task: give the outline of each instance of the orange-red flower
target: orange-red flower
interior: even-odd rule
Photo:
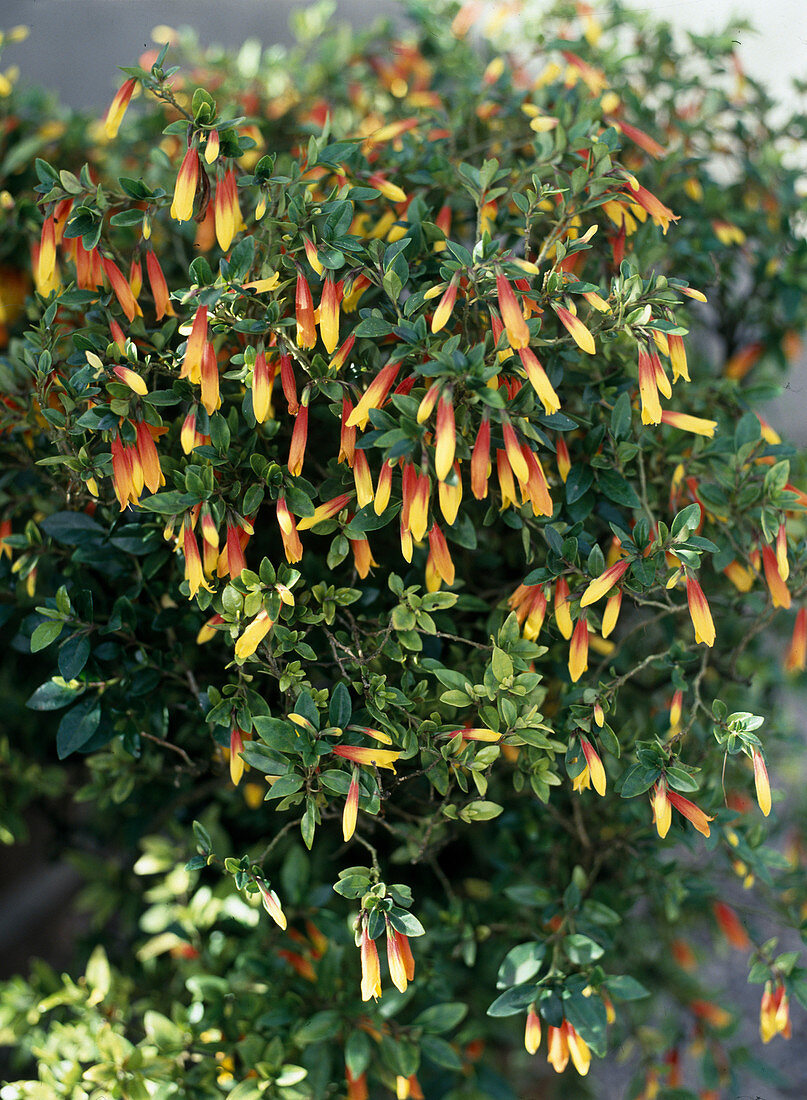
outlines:
[[[790,672],[804,670],[807,664],[807,608],[801,607],[797,613],[792,636],[785,663],[785,669]]]
[[[274,623],[265,610],[261,610],[253,620],[246,628],[235,644],[235,655],[237,659],[242,660],[254,653],[271,629]]]
[[[586,615],[582,614],[575,627],[570,644],[568,663],[569,672],[572,682],[576,682],[588,668],[588,627]]]
[[[333,276],[329,273],[325,280],[320,305],[319,314],[320,332],[324,346],[329,354],[333,353],[337,346],[339,339],[339,312],[341,292],[341,285],[334,282]]]
[[[304,391],[302,402],[297,412],[290,447],[288,462],[289,473],[296,477],[300,475],[302,471],[306,448],[308,432],[308,392]]]
[[[623,558],[602,572],[598,577],[591,581],[583,594],[580,603],[581,608],[588,606],[596,602],[609,592],[621,579],[628,568],[630,563]]]
[[[351,839],[355,830],[359,803],[359,788],[358,769],[354,768],[345,803],[342,820],[343,838],[346,843]]]
[[[697,580],[687,573],[686,581],[688,606],[695,633],[695,643],[703,643],[710,647],[714,645],[716,633],[708,602]]]
[[[752,945],[747,933],[734,910],[724,902],[716,901],[713,905],[713,911],[717,922],[722,932],[731,946],[738,950],[749,950]]]
[[[366,921],[362,929],[360,950],[361,968],[361,994],[362,1000],[377,999],[381,994],[381,987],[380,968],[377,949],[374,941],[369,937]]]
[[[264,908],[267,912],[281,929],[285,930],[287,926],[287,920],[283,912],[280,901],[275,891],[270,889],[265,881],[260,879],[256,879]]]
[[[289,563],[294,564],[302,559],[303,552],[302,545],[298,535],[295,520],[288,508],[285,497],[281,496],[276,501],[276,514],[286,557]]]
[[[195,146],[190,146],[184,157],[176,180],[173,200],[170,210],[171,217],[181,222],[187,221],[192,218],[194,201],[199,179],[199,159],[198,152]]]
[[[556,581],[554,599],[554,612],[556,624],[562,635],[567,640],[571,638],[574,629],[568,604],[569,596],[569,586],[565,578],[561,577]]]
[[[775,554],[771,546],[766,545],[762,546],[762,559],[765,578],[774,607],[789,608],[791,604],[791,595],[780,572]]]
[[[499,307],[509,343],[515,350],[527,347],[530,339],[530,333],[514,291],[503,274],[497,274],[496,281]]]
[[[591,744],[585,737],[581,736],[580,740],[583,752],[589,772],[593,787],[600,796],[604,796],[606,791],[606,776],[602,761],[599,755]]]
[[[346,423],[347,428],[358,427],[363,430],[368,422],[370,409],[379,407],[386,398],[394,382],[400,367],[400,363],[389,363],[383,367],[364,393],[351,413]]]
[[[488,416],[483,416],[473,449],[471,463],[471,486],[474,497],[478,500],[484,499],[488,492],[488,481],[491,469],[490,454],[490,421]]]
[[[755,786],[758,804],[764,816],[768,816],[771,808],[771,795],[769,778],[764,758],[758,749],[754,749],[752,758],[754,769]]]
[[[445,480],[451,470],[454,460],[456,441],[456,432],[454,412],[450,390],[442,391],[438,405],[435,435],[435,473],[439,481]]]
[[[304,349],[309,349],[314,347],[316,343],[316,332],[314,318],[313,302],[310,287],[304,275],[300,272],[297,277],[295,297],[296,339],[297,346]]]
[[[595,354],[596,348],[594,339],[590,331],[582,321],[567,309],[555,304],[554,309],[559,319],[580,349],[588,354]]]
[[[540,1045],[541,1035],[541,1021],[535,1010],[535,1004],[530,1004],[525,1027],[525,1036],[524,1038],[525,1048],[529,1054],[534,1055],[537,1051]]]
[[[131,99],[137,83],[136,78],[130,78],[124,82],[117,92],[109,108],[105,119],[104,128],[105,136],[109,139],[114,139],[118,132],[122,120]]]

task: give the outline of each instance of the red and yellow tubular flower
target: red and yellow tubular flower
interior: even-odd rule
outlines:
[[[496,455],[496,464],[497,476],[502,499],[500,507],[502,511],[516,503],[516,493],[512,470],[505,451],[497,448]]]
[[[760,1035],[763,1043],[767,1043],[779,1033],[788,1040],[792,1035],[790,1022],[788,997],[785,987],[781,982],[777,982],[775,991],[770,980],[765,985],[760,1007]]]
[[[378,482],[373,500],[373,506],[376,516],[383,515],[387,509],[389,502],[389,495],[393,486],[393,463],[387,462],[382,462],[382,468],[378,472]]]
[[[37,261],[36,281],[37,287],[44,287],[48,285],[54,276],[56,265],[56,243],[54,217],[51,213],[45,220],[43,224]]]
[[[329,354],[333,353],[339,341],[339,337],[341,284],[335,284],[332,274],[329,273],[326,278],[322,293],[319,311],[320,334],[324,345]]]
[[[462,482],[459,463],[455,461],[451,471],[452,480],[440,481],[438,485],[438,496],[440,508],[443,516],[449,527],[454,524],[463,495]]]
[[[355,342],[355,336],[351,333],[345,340],[332,357],[329,363],[329,371],[335,373],[343,366],[349,356]]]
[[[111,441],[112,468],[113,486],[122,511],[126,508],[130,501],[136,506],[139,502],[139,492],[136,491],[134,482],[133,455],[137,453],[134,448],[124,445],[117,432]]]
[[[596,348],[594,339],[590,331],[582,321],[567,309],[555,304],[553,307],[559,319],[580,349],[588,354],[595,354]]]
[[[380,407],[386,398],[394,382],[400,367],[400,363],[389,363],[383,367],[364,393],[351,413],[346,423],[347,428],[357,427],[363,431],[369,419],[369,413],[371,409]]]
[[[547,1063],[552,1066],[556,1073],[563,1073],[569,1061],[569,1048],[566,1033],[563,1027],[556,1027],[549,1025],[547,1032],[547,1042],[548,1046]]]
[[[579,619],[575,627],[570,644],[568,663],[569,674],[572,682],[577,682],[583,673],[588,667],[588,626],[585,613]]]
[[[497,274],[496,279],[498,302],[508,341],[513,349],[517,350],[528,346],[530,339],[530,333],[515,294],[509,282],[503,274]]]
[[[188,338],[183,364],[180,373],[180,378],[187,378],[191,383],[198,384],[201,380],[202,359],[207,340],[208,319],[206,305],[200,305],[196,311],[190,334]]]
[[[531,1004],[529,1007],[526,1021],[524,1041],[526,1051],[533,1056],[536,1053],[540,1045],[541,1037],[541,1022],[540,1018],[536,1012],[535,1005]]]
[[[708,822],[714,818],[706,814],[692,802],[671,790],[666,789],[666,797],[669,803],[693,824],[696,830],[706,837],[710,836],[710,828]]]
[[[627,560],[623,559],[608,568],[596,578],[590,582],[583,595],[580,602],[580,607],[583,608],[595,603],[610,591],[620,581],[630,564]]]
[[[346,843],[351,839],[355,830],[359,803],[359,788],[358,769],[354,768],[343,811],[342,822],[343,838]]]
[[[202,405],[210,416],[221,404],[219,385],[219,372],[216,354],[212,344],[206,343],[203,350],[200,377],[201,388],[200,399]]]
[[[678,689],[673,695],[670,708],[669,720],[671,733],[677,733],[680,728],[682,712],[683,696],[682,690]]]
[[[535,515],[551,515],[553,511],[553,505],[544,471],[538,458],[526,442],[520,448],[528,468],[528,479],[526,487],[522,484],[522,493],[530,499]]]
[[[654,787],[652,801],[653,820],[660,838],[665,838],[671,825],[671,805],[667,795],[667,789],[665,780],[660,780]]]
[[[807,665],[807,608],[801,607],[797,613],[790,646],[785,661],[785,668],[788,672],[803,671]]]
[[[777,535],[775,547],[776,560],[779,573],[784,583],[788,580],[790,571],[787,553],[787,535],[785,522],[780,524]]]
[[[696,643],[703,643],[711,648],[714,644],[716,633],[709,605],[700,585],[694,577],[687,573],[686,581],[688,605],[691,619],[694,629]]]
[[[693,416],[672,410],[661,410],[661,422],[678,429],[710,438],[714,436],[717,425],[716,421]]]
[[[673,380],[676,381],[681,378],[685,381],[690,382],[690,377],[688,372],[687,357],[683,337],[679,335],[667,334],[667,338],[670,362],[672,367],[673,375]]]
[[[387,948],[387,957],[391,980],[398,990],[402,993],[406,991],[408,983],[413,976],[414,966],[407,938],[396,931],[387,919],[386,926]],[[406,942],[408,957],[406,959],[402,945],[402,941]],[[411,967],[407,965],[411,960]]]
[[[214,128],[208,132],[205,145],[204,158],[207,164],[214,164],[218,157],[220,148],[220,138],[219,131]]]
[[[764,816],[768,816],[771,809],[771,794],[769,778],[765,761],[760,751],[755,748],[752,756],[757,802]]]
[[[608,598],[602,618],[601,635],[605,640],[609,637],[616,625],[621,608],[622,598],[622,590],[618,589],[613,595]]]
[[[288,470],[291,475],[296,477],[301,475],[304,461],[308,434],[308,391],[306,390],[303,395],[302,402],[296,415],[290,446],[288,461]]]
[[[437,413],[435,436],[435,473],[438,481],[444,481],[453,467],[456,443],[456,429],[453,404],[450,391],[444,391],[440,397]]]
[[[717,922],[723,934],[731,946],[738,950],[750,950],[752,946],[751,942],[735,911],[724,902],[715,901],[712,908]]]
[[[136,394],[143,396],[148,395],[148,389],[145,382],[135,371],[128,367],[121,365],[117,365],[113,367],[113,373]]]
[[[189,147],[184,157],[176,180],[173,200],[170,210],[171,217],[180,222],[188,221],[192,218],[195,196],[198,184],[200,167],[197,147],[194,145]]]
[[[455,306],[460,275],[456,271],[442,296],[432,318],[431,327],[432,333],[437,333],[445,327]]]
[[[318,276],[323,276],[324,269],[318,257],[316,246],[309,236],[303,234],[304,248],[307,260]]]
[[[235,658],[243,660],[255,653],[258,647],[272,628],[274,623],[265,610],[261,610],[236,641],[235,648]]]
[[[287,926],[287,920],[283,912],[280,901],[275,891],[271,890],[266,882],[260,879],[255,879],[261,895],[263,907],[281,929],[285,930]]]
[[[165,479],[162,473],[159,457],[150,428],[144,421],[137,421],[135,425],[136,433],[136,447],[141,467],[143,471],[143,478],[145,486],[153,493],[157,491],[161,485],[165,485]]]
[[[310,287],[304,275],[300,272],[297,277],[295,297],[296,341],[298,348],[309,349],[314,347],[317,339],[315,325],[313,303]]]
[[[337,745],[332,750],[334,754],[357,764],[387,769],[396,772],[394,765],[401,754],[400,750],[392,750],[343,745]]]
[[[574,628],[568,604],[569,596],[569,586],[565,578],[561,577],[556,581],[554,597],[554,612],[556,624],[563,637],[567,640],[571,639]]]
[[[185,560],[185,577],[189,585],[189,598],[193,599],[200,587],[208,591],[212,591],[204,576],[203,568],[195,535],[192,528],[190,518],[186,516],[183,531],[182,548]]]
[[[308,530],[317,524],[333,518],[347,505],[351,498],[350,493],[343,493],[316,507],[313,516],[301,518],[297,523],[297,531]]]
[[[288,508],[285,497],[280,496],[276,503],[276,515],[287,560],[290,564],[294,564],[302,560],[303,550],[294,518]]]
[[[731,582],[737,590],[744,593],[750,591],[754,583],[754,573],[748,568],[742,565],[735,560],[725,567],[723,572]]]
[[[762,548],[762,560],[765,579],[775,608],[789,608],[791,604],[791,595],[780,573],[776,557],[772,548],[765,544]]]
[[[226,526],[226,542],[224,555],[226,564],[226,571],[233,580],[237,579],[246,567],[246,563],[243,551],[241,529],[228,519]]]
[[[132,322],[137,315],[142,314],[129,283],[115,263],[107,257],[102,257],[103,268],[112,289],[120,305],[128,320]]]
[[[563,1024],[568,1050],[574,1067],[581,1076],[587,1075],[590,1067],[591,1055],[588,1046],[575,1030],[568,1020],[564,1020]]]
[[[556,457],[558,472],[564,485],[571,468],[571,461],[568,447],[564,438],[562,435],[558,435],[556,443]]]
[[[236,182],[232,166],[217,178],[214,206],[214,222],[216,238],[222,251],[226,252],[229,248],[241,222],[241,214],[238,206]]]
[[[353,466],[355,454],[356,432],[356,427],[347,427],[347,423],[353,410],[353,406],[349,398],[343,396],[340,433],[340,448],[337,460],[338,463],[346,463],[349,467]]]
[[[436,571],[442,581],[449,586],[453,585],[455,577],[455,570],[445,537],[439,525],[434,523],[429,532],[430,556]]]
[[[471,466],[471,486],[474,497],[478,500],[486,498],[488,491],[488,482],[491,470],[490,451],[490,422],[489,417],[485,415],[482,419],[472,453]]]
[[[360,577],[364,580],[368,575],[371,567],[377,567],[378,563],[373,558],[369,542],[366,536],[361,538],[348,540],[353,556],[355,567]]]
[[[165,277],[156,255],[151,248],[146,251],[146,264],[149,281],[156,308],[156,320],[161,320],[165,315],[174,316],[175,312],[171,303]]]
[[[409,518],[408,527],[414,539],[419,542],[423,539],[426,533],[428,524],[428,509],[431,484],[428,474],[422,473],[417,475],[409,509]]]
[[[238,786],[243,775],[245,764],[240,754],[243,749],[243,735],[241,730],[237,725],[233,725],[230,734],[229,759],[229,768],[231,780],[234,785]]]
[[[253,413],[257,423],[263,423],[271,413],[271,391],[274,378],[274,371],[270,371],[264,350],[262,349],[257,352],[253,369],[252,386],[252,401]]]
[[[600,796],[604,796],[606,791],[606,777],[604,767],[601,759],[599,755],[591,744],[585,737],[581,736],[580,741],[589,771],[592,784],[595,790]]]
[[[130,288],[135,299],[139,298],[142,287],[142,266],[136,255],[131,261],[128,280]]]
[[[504,443],[507,459],[513,472],[520,483],[526,483],[529,479],[529,471],[526,460],[521,451],[516,433],[510,421],[506,419],[502,425]]]
[[[355,452],[353,470],[357,502],[360,508],[364,507],[374,501],[373,483],[366,452],[360,449]]]
[[[658,392],[655,367],[650,354],[645,347],[640,344],[638,354],[638,369],[641,405],[641,418],[643,424],[657,424],[661,423],[662,413]]]
[[[116,137],[121,123],[134,91],[137,83],[136,78],[130,78],[124,82],[118,90],[109,107],[104,124],[104,131],[106,138],[111,140]]]
[[[361,969],[361,996],[363,1001],[378,998],[381,994],[381,987],[380,968],[377,949],[374,941],[370,938],[365,920],[362,929],[360,949]]]
[[[287,402],[289,414],[293,415],[297,413],[299,406],[296,387],[296,382],[290,356],[284,352],[280,358],[280,365],[281,385],[284,396]]]

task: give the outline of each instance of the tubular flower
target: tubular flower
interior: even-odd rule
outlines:
[[[653,360],[647,349],[640,345],[639,350],[638,369],[641,404],[641,418],[643,424],[659,424],[662,419],[662,412],[658,394],[657,381]]]
[[[233,170],[230,166],[218,180],[216,190],[214,205],[214,221],[216,237],[222,251],[227,252],[241,224],[242,217],[237,194],[237,187]]]
[[[798,611],[795,622],[791,642],[785,662],[785,669],[790,672],[803,671],[807,664],[807,608],[802,607]]]
[[[369,540],[365,537],[358,539],[348,539],[353,555],[355,568],[362,579],[366,578],[369,573],[371,567],[378,566],[372,555]]]
[[[287,561],[291,564],[301,561],[303,550],[294,518],[288,508],[285,497],[281,496],[276,503],[276,514]]]
[[[136,316],[142,313],[137,303],[129,283],[115,263],[107,257],[102,257],[103,268],[112,289],[120,305],[128,320],[132,322]]]
[[[229,757],[229,767],[231,780],[234,785],[238,787],[244,771],[244,762],[240,754],[243,749],[243,736],[242,732],[238,726],[234,725],[231,730],[230,736]]]
[[[568,606],[569,594],[568,582],[562,577],[556,582],[554,600],[554,612],[556,624],[562,635],[567,640],[571,639],[574,628]]]
[[[209,416],[221,405],[219,386],[219,372],[216,354],[212,344],[206,343],[203,350],[200,381],[201,385],[200,400]]]
[[[137,83],[136,78],[130,78],[124,82],[117,92],[108,110],[104,124],[104,131],[106,138],[111,140],[116,137],[121,123],[134,91]]]
[[[131,261],[128,281],[132,294],[135,299],[139,298],[140,293],[142,289],[142,266],[139,260],[135,257]]]
[[[157,491],[161,485],[165,484],[165,479],[162,473],[159,457],[152,434],[147,424],[143,421],[137,421],[135,426],[136,430],[136,447],[143,472],[144,485],[153,493]]]
[[[190,520],[186,517],[183,534],[182,547],[185,559],[185,577],[189,585],[189,599],[193,599],[201,586],[207,591],[212,591],[204,576],[203,568],[195,535],[191,526]]]
[[[705,813],[691,801],[668,789],[665,794],[670,804],[693,824],[697,831],[706,837],[710,836],[710,830],[708,822],[714,819]]]
[[[181,222],[191,220],[193,212],[194,201],[199,178],[199,159],[198,152],[195,146],[191,146],[187,151],[184,157],[176,180],[173,200],[170,210],[171,217]]]
[[[264,350],[262,349],[257,353],[253,369],[252,388],[252,401],[253,413],[257,423],[263,423],[271,413],[271,392],[274,375],[270,370]]]
[[[155,253],[150,248],[146,254],[146,264],[149,281],[156,308],[156,320],[161,320],[165,315],[174,316],[175,312],[172,306],[164,274]]]
[[[233,523],[228,520],[226,527],[226,544],[225,549],[227,572],[233,580],[238,578],[246,567],[241,538],[240,529]]]
[[[509,343],[516,350],[527,347],[530,340],[529,330],[514,292],[508,281],[503,274],[497,274],[496,283],[499,307]]]
[[[435,473],[439,482],[445,480],[451,470],[454,461],[456,441],[456,432],[454,410],[450,392],[444,391],[441,395],[437,411],[435,438]]]
[[[667,338],[670,362],[672,367],[673,375],[673,380],[676,381],[681,378],[685,381],[690,382],[690,377],[688,371],[687,359],[683,336],[668,334]]]
[[[588,667],[588,626],[586,616],[582,614],[575,627],[570,645],[568,664],[569,672],[572,682],[576,682]]]
[[[661,410],[661,422],[678,429],[711,438],[713,437],[717,426],[716,421],[693,416],[672,410]]]
[[[206,305],[200,305],[196,311],[190,334],[188,338],[183,364],[180,373],[180,378],[186,378],[192,383],[198,384],[201,380],[202,359],[207,340],[207,330],[208,326],[207,309]]]
[[[133,454],[134,448],[124,445],[118,432],[111,441],[112,468],[113,486],[122,511],[126,508],[130,500],[135,505],[139,503],[139,492],[135,490],[133,464]]]
[[[361,509],[373,502],[373,477],[369,469],[366,451],[356,451],[353,466],[353,481],[356,487],[356,502]]]
[[[377,949],[374,941],[370,938],[365,921],[362,930],[360,949],[361,969],[361,996],[363,1001],[378,998],[381,994],[380,968]]]
[[[506,509],[516,502],[516,493],[512,470],[505,451],[497,448],[496,455],[496,465],[498,481],[502,499],[500,507],[502,511]]]
[[[322,293],[319,312],[320,333],[325,347],[330,355],[334,352],[339,341],[339,313],[341,284],[336,284],[330,272],[326,278]]]
[[[261,895],[263,906],[266,911],[281,929],[285,930],[287,926],[287,921],[282,909],[280,901],[275,891],[271,890],[266,882],[260,879],[255,879]]]
[[[562,481],[565,483],[571,468],[571,460],[567,444],[563,436],[558,435],[556,445],[556,456],[558,471]]]
[[[386,398],[394,382],[400,367],[400,363],[389,363],[379,371],[379,373],[362,396],[348,418],[346,424],[347,428],[358,427],[363,430],[368,422],[370,409],[379,407]]]
[[[432,318],[431,327],[432,333],[437,333],[443,329],[447,323],[455,306],[460,275],[457,271],[453,276],[447,288],[443,294]]]
[[[379,515],[383,514],[389,502],[391,490],[392,476],[392,465],[388,462],[383,462],[379,474],[375,494],[371,494],[375,513]]]
[[[355,342],[355,336],[351,333],[333,355],[329,363],[329,372],[336,373],[343,366],[349,356]]]
[[[430,386],[421,400],[418,408],[416,418],[418,423],[424,423],[431,415],[437,403],[441,390],[441,385],[439,381],[434,383]]]
[[[337,460],[338,464],[344,462],[350,467],[353,466],[355,454],[356,432],[356,427],[347,427],[347,423],[353,410],[352,404],[348,397],[343,397],[340,434],[340,448]]]
[[[622,559],[607,569],[596,578],[590,582],[583,595],[580,602],[581,608],[594,604],[605,595],[620,581],[630,564],[627,560]]]
[[[297,277],[295,297],[296,339],[297,346],[304,349],[314,348],[317,339],[314,318],[313,302],[310,287],[304,275],[300,272]]]
[[[355,830],[359,803],[359,788],[358,769],[354,768],[345,803],[342,820],[343,838],[346,843],[351,839]]]
[[[414,539],[419,542],[423,539],[427,531],[428,519],[428,508],[431,484],[427,474],[423,473],[417,476],[413,491],[409,511],[409,519],[408,526]]]
[[[505,420],[502,426],[506,456],[513,472],[520,483],[526,483],[529,478],[529,471],[526,460],[520,449],[516,434],[509,420]]]
[[[406,991],[409,978],[406,963],[401,948],[400,939],[406,938],[400,936],[387,920],[386,926],[387,946],[387,957],[391,980],[398,990],[402,993]]]
[[[301,518],[297,523],[297,531],[307,530],[318,524],[333,518],[346,506],[350,499],[350,494],[346,493],[333,498],[327,502],[316,507],[313,516]]]
[[[541,1035],[541,1021],[535,1010],[535,1004],[530,1004],[525,1027],[525,1033],[524,1042],[526,1051],[533,1056],[536,1053],[540,1045]]]
[[[472,453],[471,466],[471,486],[474,497],[478,500],[484,499],[488,492],[488,481],[491,469],[490,454],[490,421],[488,416],[483,416]]]
[[[459,463],[455,462],[452,469],[452,480],[440,481],[438,485],[438,496],[441,512],[447,524],[452,527],[456,519],[463,494]]]
[[[713,903],[713,911],[717,922],[722,932],[731,946],[738,950],[749,950],[752,945],[750,940],[735,911],[723,902],[718,901]]]
[[[120,365],[116,365],[113,369],[113,373],[117,376],[119,380],[128,386],[132,391],[140,396],[144,396],[148,394],[148,389],[144,380],[134,371],[128,367]]]
[[[786,990],[783,984],[778,983],[774,992],[771,982],[767,981],[765,985],[760,1007],[760,1034],[763,1042],[767,1043],[777,1034],[782,1034],[785,1039],[791,1038],[791,1030],[789,1014],[789,1005]]]
[[[204,157],[207,164],[214,164],[218,157],[220,146],[220,138],[219,131],[214,128],[208,132],[205,146]]]
[[[429,538],[430,554],[435,570],[444,583],[449,586],[453,585],[455,578],[455,568],[449,552],[445,537],[439,526],[435,522],[429,532]]]
[[[332,750],[334,754],[357,764],[389,769],[394,773],[396,770],[394,765],[402,753],[398,750],[378,749],[374,747],[367,748],[355,746],[337,745]]]
[[[744,593],[750,591],[754,583],[754,574],[752,571],[735,560],[725,567],[723,572],[737,590]]]
[[[677,733],[680,728],[682,712],[683,692],[679,689],[674,694],[671,702],[669,719],[671,733]]]
[[[695,643],[703,643],[710,647],[714,645],[716,633],[709,605],[698,581],[687,573],[686,581],[688,606],[695,633]]]
[[[547,480],[540,462],[526,441],[521,447],[521,451],[528,468],[528,481],[526,487],[526,496],[530,499],[535,515],[552,515],[553,505],[549,492]],[[524,485],[521,489],[524,493]]]
[[[776,541],[776,559],[778,571],[784,583],[788,580],[790,571],[787,553],[787,536],[785,523],[781,523],[779,528]]]
[[[759,807],[765,817],[769,816],[771,808],[771,795],[769,778],[764,758],[758,749],[754,749],[752,758],[753,762],[756,794]]]
[[[765,578],[774,607],[789,608],[791,604],[791,596],[779,570],[776,557],[771,547],[766,545],[762,549],[762,559]]]
[[[255,618],[246,628],[235,644],[235,655],[237,659],[242,660],[252,655],[271,629],[274,624],[265,610],[261,610]]]
[[[601,633],[603,638],[607,639],[612,632],[616,625],[621,607],[622,599],[622,591],[620,588],[611,596],[607,600],[602,619]]]
[[[548,1063],[552,1066],[556,1073],[562,1073],[568,1064],[569,1058],[569,1048],[565,1028],[549,1026],[547,1034],[548,1051],[547,1058]]]
[[[297,412],[291,440],[288,461],[288,469],[290,474],[295,477],[300,476],[303,467],[308,433],[308,392],[304,391],[302,402]]]
[[[570,1057],[575,1068],[581,1076],[587,1075],[590,1067],[591,1056],[588,1046],[568,1021],[564,1020],[563,1027]]]
[[[296,383],[291,358],[287,353],[282,353],[280,359],[281,386],[288,406],[288,412],[292,415],[297,413],[299,405],[296,388]]]
[[[567,309],[555,304],[554,309],[559,319],[580,349],[588,354],[595,354],[596,350],[595,342],[591,333],[584,323]]]
[[[660,838],[665,838],[669,830],[671,822],[671,805],[667,795],[666,783],[662,780],[655,785],[652,800],[653,820]]]
[[[586,738],[581,736],[580,741],[589,771],[593,787],[600,796],[604,796],[606,791],[606,777],[604,768],[601,759],[595,749]]]

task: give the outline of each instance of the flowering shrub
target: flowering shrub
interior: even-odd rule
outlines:
[[[7,984],[0,1005],[0,1037],[17,1045],[16,1079],[0,1095],[14,1097],[444,1097],[516,1097],[535,1068],[510,1056],[522,1041],[567,1081],[630,1038],[635,1057],[633,1096],[714,1096],[739,1090],[751,1054],[699,963],[721,938],[762,986],[760,1037],[790,1036],[789,1000],[807,1005],[805,969],[764,929],[798,927],[805,901],[797,832],[786,855],[770,844],[776,819],[766,757],[783,730],[773,696],[783,677],[768,624],[796,613],[788,671],[805,669],[807,573],[798,456],[757,413],[805,325],[805,251],[789,143],[803,135],[803,118],[773,128],[764,91],[743,75],[727,36],[675,45],[668,29],[619,12],[599,23],[583,4],[545,12],[418,4],[407,33],[320,34],[321,9],[298,15],[298,50],[203,55],[175,34],[129,69],[106,117],[82,145],[73,122],[44,133],[16,91],[6,98],[3,305],[1,526],[8,638],[31,655],[29,708],[43,716],[4,751],[18,804],[2,825],[10,840],[56,756],[84,813],[71,816],[69,845],[80,852],[93,921],[80,980],[45,970]],[[474,19],[491,42],[468,41]]]

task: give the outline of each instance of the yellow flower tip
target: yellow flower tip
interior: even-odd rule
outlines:
[[[667,794],[665,785],[662,783],[657,783],[655,787],[652,800],[653,818],[660,838],[665,838],[669,830],[671,823],[671,806]]]
[[[581,737],[581,744],[586,761],[590,774],[592,784],[595,790],[600,796],[604,796],[606,792],[606,775],[602,761],[597,752],[586,738]]]
[[[236,642],[235,649],[235,657],[239,660],[243,660],[252,655],[274,625],[267,612],[263,609],[248,626]]]
[[[754,750],[753,757],[754,775],[757,800],[762,814],[767,817],[770,813],[772,802],[769,778],[764,758],[758,750]]]

